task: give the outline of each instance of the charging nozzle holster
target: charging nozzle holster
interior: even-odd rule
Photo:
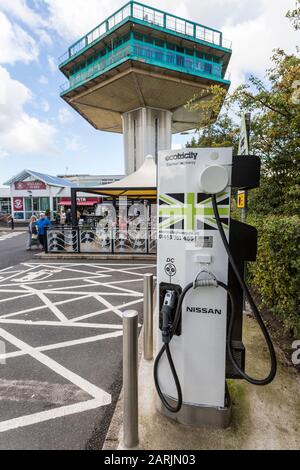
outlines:
[[[171,333],[179,298],[182,291],[181,286],[175,284],[167,283],[160,283],[159,288],[159,327],[162,332],[162,339],[163,343],[169,343],[171,339]],[[176,335],[181,335],[181,319],[174,333]]]

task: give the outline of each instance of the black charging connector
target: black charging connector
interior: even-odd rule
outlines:
[[[162,339],[164,343],[169,343],[171,338],[171,331],[173,326],[174,320],[179,298],[182,291],[181,286],[175,284],[167,283],[161,283],[159,286],[159,327],[162,332]],[[180,336],[181,334],[181,318],[174,333],[175,335]]]
[[[169,343],[171,338],[171,326],[173,322],[176,309],[176,298],[177,296],[175,290],[167,290],[165,296],[161,310],[162,320],[162,341],[165,343]]]

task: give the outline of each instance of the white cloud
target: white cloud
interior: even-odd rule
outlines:
[[[39,54],[39,50],[33,38],[23,29],[18,25],[9,21],[5,14],[0,11],[0,63],[4,63],[13,64],[17,61],[21,61],[25,63],[28,63],[37,59]]]
[[[293,0],[285,0],[284,4],[276,1],[276,5],[268,0],[261,0],[261,12],[254,20],[246,20],[236,24],[229,24],[223,28],[225,35],[231,38],[233,42],[233,53],[229,68],[233,87],[241,83],[245,82],[246,75],[252,74],[257,75],[263,78],[265,71],[271,65],[270,58],[274,49],[279,48],[283,49],[287,52],[291,53],[295,52],[295,48],[297,41],[297,33],[293,30],[285,16],[286,11],[295,4]]]
[[[82,151],[83,149],[83,147],[78,136],[73,136],[69,137],[66,137],[64,140],[64,146],[66,150],[73,151],[73,152],[77,151]]]
[[[48,46],[52,46],[53,42],[51,36],[43,29],[37,29],[35,32],[39,39],[39,42]]]
[[[59,35],[68,40],[72,41],[87,33],[91,29],[120,7],[124,2],[124,0],[116,0],[112,3],[111,1],[107,0],[44,0],[48,7],[49,11],[49,23],[52,28],[56,30]]]
[[[48,56],[47,60],[49,68],[52,73],[55,73],[56,72],[58,68],[57,64],[57,60],[52,56]]]
[[[183,147],[184,146],[180,143],[174,143],[173,141],[172,146],[172,150],[181,150]]]
[[[48,113],[50,109],[50,106],[47,100],[46,99],[42,99],[40,103],[40,108],[41,108],[43,112]]]
[[[47,85],[49,81],[47,77],[45,75],[41,75],[39,79],[39,83],[43,85]]]
[[[2,11],[5,11],[11,15],[25,24],[32,28],[36,28],[43,27],[47,25],[47,21],[40,16],[35,10],[29,7],[26,0],[0,0],[0,7]]]
[[[27,153],[52,153],[56,151],[54,141],[56,133],[55,127],[47,123],[29,115],[24,108],[27,103],[32,99],[31,91],[22,83],[12,78],[9,73],[4,67],[0,66],[0,81],[1,85],[0,106],[0,152],[5,154],[10,153],[29,154]]]
[[[73,121],[73,118],[74,120],[72,113],[68,110],[70,109],[63,107],[65,108],[60,108],[58,114],[58,120],[61,124],[65,124]]]

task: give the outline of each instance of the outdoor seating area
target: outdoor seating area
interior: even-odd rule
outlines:
[[[45,253],[119,253],[132,253],[155,254],[157,241],[156,226],[157,168],[153,157],[148,154],[143,165],[135,172],[119,181],[99,187],[86,188],[80,187],[71,188],[72,225],[52,225],[46,229]],[[95,217],[85,220],[78,218],[77,202],[79,194],[102,196],[103,202],[97,206]]]

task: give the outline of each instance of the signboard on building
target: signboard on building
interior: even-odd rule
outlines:
[[[44,182],[40,181],[19,181],[14,183],[15,189],[16,190],[44,190],[46,189],[46,185]]]
[[[93,198],[91,197],[77,197],[77,205],[82,206],[92,206],[96,204],[98,204],[102,202],[102,198],[100,197]],[[59,205],[71,206],[71,199],[69,198],[62,198],[59,203]]]
[[[17,212],[19,211],[23,211],[24,209],[24,205],[23,198],[21,197],[14,197],[13,200],[13,210]]]

